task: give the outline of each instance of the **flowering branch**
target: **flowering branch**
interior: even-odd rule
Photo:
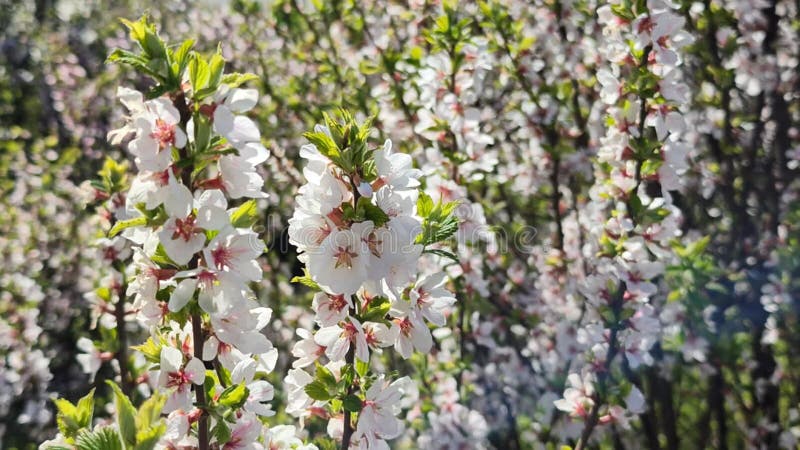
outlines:
[[[411,380],[406,377],[390,382],[385,375],[371,368],[370,355],[392,345],[403,358],[409,358],[415,348],[424,353],[432,348],[432,338],[426,320],[438,326],[446,325],[443,310],[456,301],[444,287],[445,275],[419,276],[416,263],[427,247],[450,237],[457,229],[452,213],[455,204],[435,204],[431,198],[419,192],[419,170],[413,169],[409,155],[393,153],[391,140],[376,150],[368,145],[369,125],[358,124],[352,116],[343,111],[338,121],[326,115],[324,123],[305,135],[311,143],[300,150],[308,162],[305,172],[307,184],[301,187],[289,232],[291,241],[301,251],[300,260],[306,264],[306,275],[294,279],[316,290],[312,306],[319,329],[314,332],[297,330],[302,340],[292,349],[296,360],[285,382],[291,386],[287,412],[300,417],[314,415],[329,419],[328,431],[331,437],[341,439],[341,448],[378,448],[399,435],[402,426],[396,416],[400,411],[399,400],[410,387]],[[314,377],[303,369],[314,364]],[[324,357],[328,362],[323,365],[318,361]]]

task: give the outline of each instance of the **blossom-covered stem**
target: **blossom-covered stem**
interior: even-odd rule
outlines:
[[[581,437],[574,450],[583,450],[598,422],[600,409],[604,402],[603,396],[606,389],[606,383],[612,362],[619,350],[619,343],[617,337],[620,324],[620,314],[622,310],[624,300],[623,296],[627,288],[626,283],[620,280],[616,288],[616,295],[611,305],[614,321],[611,325],[611,329],[608,342],[609,348],[603,367],[597,374],[599,388],[594,395],[592,408],[585,422]],[[639,136],[643,136],[645,129],[645,122],[647,111],[647,97],[639,95],[640,107],[637,124]],[[642,181],[641,170],[643,161],[641,160],[636,163],[635,185],[628,193],[627,204],[630,204],[631,198],[636,196]],[[647,67],[648,58],[652,47],[647,45],[638,64],[639,68]],[[630,217],[631,221],[636,225],[636,217]],[[632,210],[629,205],[627,210]]]
[[[202,412],[198,420],[198,446],[200,450],[209,450],[209,429],[208,416],[205,410],[206,402],[204,385],[194,385],[196,403]],[[203,319],[201,313],[195,311],[191,314],[193,349],[193,356],[202,362],[203,358],[203,345],[205,341],[203,335]],[[181,90],[173,97],[173,104],[179,112],[181,126],[184,130],[188,130],[188,124],[191,118],[191,111],[187,103],[185,93]],[[192,186],[191,176],[194,171],[194,165],[193,161],[181,171],[181,183],[191,190]],[[196,255],[187,263],[190,270],[196,269],[198,265],[198,259]],[[189,160],[188,149],[185,145],[179,152],[182,160]]]
[[[576,445],[574,450],[583,450],[586,446],[593,431],[598,423],[600,410],[604,402],[601,396],[605,393],[610,372],[611,364],[619,350],[619,343],[617,337],[619,326],[612,326],[609,337],[609,347],[607,356],[602,368],[597,374],[598,380],[598,389],[594,395],[592,408],[585,422],[584,426],[580,439]],[[617,294],[612,304],[613,318],[618,322],[619,316],[622,309],[625,287],[624,282],[620,282],[617,290]]]
[[[346,409],[343,410],[343,422],[342,445],[340,449],[345,450],[349,449],[350,443],[354,430],[352,424],[352,413]],[[354,372],[356,371],[355,362],[355,346],[351,346],[345,356],[345,365],[351,367]],[[353,204],[357,205],[361,195],[356,184],[354,174],[350,174],[350,183],[352,190],[353,200]],[[360,300],[356,295],[351,296],[353,306],[349,308],[349,314],[354,317],[357,313],[356,306]],[[353,392],[353,386],[351,385],[346,387],[346,394],[350,396]]]

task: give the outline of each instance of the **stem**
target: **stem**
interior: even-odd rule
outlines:
[[[117,325],[117,331],[118,349],[115,356],[119,364],[121,384],[121,388],[124,394],[128,396],[130,395],[131,388],[128,364],[128,351],[127,353],[128,341],[127,332],[125,324],[125,308],[126,298],[125,293],[127,288],[124,282],[121,287],[117,302],[115,306],[115,314]]]
[[[198,446],[200,450],[209,450],[209,430],[208,417],[205,411],[206,400],[204,387],[195,385],[196,402],[203,411],[198,421]],[[191,314],[194,349],[194,356],[202,361],[202,343],[204,343],[202,325],[203,327],[202,317],[200,313]]]
[[[205,409],[206,405],[205,391],[204,386],[193,385],[195,393],[196,403],[202,412],[198,420],[198,448],[201,450],[209,450],[209,426],[207,413]],[[192,313],[191,316],[193,339],[193,352],[195,357],[202,361],[203,345],[204,341],[203,330],[203,322],[202,313],[198,311]],[[182,129],[186,130],[188,123],[192,116],[192,112],[182,89],[172,98],[173,104],[179,111]],[[187,188],[192,189],[192,172],[195,170],[193,162],[181,172],[181,181]],[[190,158],[188,145],[178,151],[182,160]],[[189,269],[197,268],[198,264],[198,258],[196,254],[190,261],[188,265]]]
[[[560,157],[557,153],[553,153],[553,166],[550,178],[552,191],[551,196],[551,206],[553,210],[555,225],[556,223],[556,234],[553,245],[557,249],[561,252],[560,256],[561,260],[560,265],[563,269],[564,261],[564,250],[563,245],[564,239],[564,235],[560,205],[559,179],[560,163]]]
[[[343,418],[343,426],[342,443],[341,450],[347,450],[349,447],[353,432],[353,428],[351,419],[352,413],[346,409],[344,409]],[[349,365],[354,366],[355,346],[351,344],[351,347],[348,351],[345,358],[346,364]],[[352,384],[347,387],[347,395],[352,394],[353,388]]]

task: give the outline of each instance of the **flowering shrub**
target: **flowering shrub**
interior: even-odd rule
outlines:
[[[58,2],[19,2],[3,7],[0,64],[0,203],[0,445],[4,448],[106,448],[423,449],[632,448],[796,448],[798,440],[797,285],[800,38],[797,2],[669,1],[294,2],[161,2],[139,21],[113,19],[139,15],[135,2]]]

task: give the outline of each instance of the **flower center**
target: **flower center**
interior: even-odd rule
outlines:
[[[216,274],[210,271],[201,271],[197,276],[198,282],[206,289],[210,288],[216,282],[217,278]]]
[[[373,255],[377,257],[381,257],[380,253],[379,248],[383,241],[378,239],[373,231],[367,238],[362,240],[367,244],[368,248]]]
[[[196,217],[192,214],[184,219],[176,219],[175,226],[175,231],[173,232],[172,239],[175,240],[180,238],[187,242],[193,237],[197,230],[195,223]]]
[[[345,297],[341,293],[337,295],[329,296],[330,300],[330,310],[340,311],[347,307],[348,303]]]
[[[397,320],[396,322],[400,329],[400,332],[405,336],[409,336],[413,327],[412,323],[411,322],[408,318],[404,318],[401,320]]]
[[[160,149],[164,149],[174,144],[175,140],[175,126],[169,124],[161,118],[155,120],[155,128],[151,135],[151,137],[159,143]]]
[[[167,387],[177,387],[179,388],[191,382],[188,376],[183,370],[176,372],[170,372],[168,375]]]
[[[352,251],[349,246],[339,246],[334,254],[336,261],[335,268],[337,269],[342,266],[346,267],[348,269],[352,268],[353,264],[353,259],[359,255]]]
[[[226,267],[230,267],[233,257],[233,253],[230,248],[219,244],[216,248],[211,251],[211,253],[215,267],[219,270],[222,270]]]
[[[424,289],[423,288],[419,288],[417,292],[418,294],[417,305],[421,307],[430,302],[430,293]]]
[[[366,340],[368,345],[374,346],[378,343],[378,339],[376,335],[374,330],[371,328],[365,328],[365,334]]]
[[[343,334],[345,338],[352,340],[357,333],[357,330],[355,326],[352,322],[348,322],[344,325],[343,330]]]

